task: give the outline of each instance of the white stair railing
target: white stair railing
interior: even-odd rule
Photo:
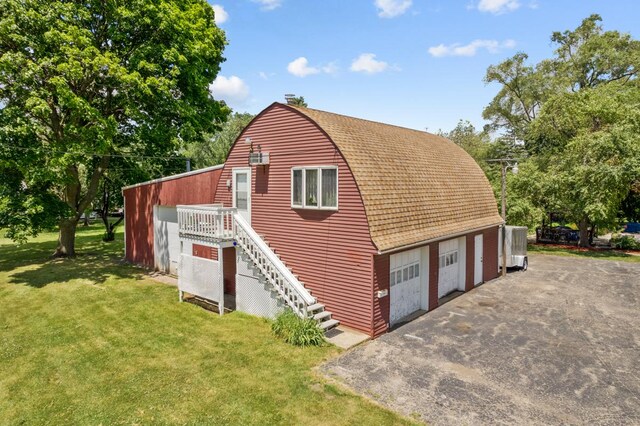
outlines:
[[[230,240],[234,238],[233,225],[233,215],[238,211],[234,208],[225,208],[213,205],[209,206],[201,205],[178,205],[177,209],[179,234],[183,236],[199,237],[208,240]]]
[[[243,250],[268,281],[284,300],[287,305],[302,318],[307,318],[309,314],[308,307],[316,303],[316,300],[298,280],[257,233],[237,212],[233,217],[235,230],[236,242]]]

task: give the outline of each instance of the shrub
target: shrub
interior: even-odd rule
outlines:
[[[309,318],[305,319],[301,318],[292,311],[287,309],[276,317],[275,321],[272,324],[272,330],[274,334],[288,343],[297,346],[322,346],[325,342],[324,337],[324,333],[315,320]]]
[[[618,249],[629,250],[640,250],[640,243],[637,239],[630,235],[613,235],[610,241],[611,246]]]

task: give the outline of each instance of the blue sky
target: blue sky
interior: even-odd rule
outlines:
[[[640,0],[471,0],[467,1],[423,0],[209,0],[217,12],[216,22],[226,32],[229,43],[224,54],[226,59],[212,88],[215,98],[226,100],[234,110],[257,113],[274,101],[283,101],[285,92],[304,96],[310,107],[432,132],[452,129],[460,119],[467,119],[479,127],[483,126],[482,111],[498,90],[497,86],[482,83],[486,68],[520,51],[526,52],[534,62],[550,57],[554,48],[549,41],[552,31],[574,29],[588,14],[597,13],[602,16],[604,29],[630,33],[637,39],[640,35]]]

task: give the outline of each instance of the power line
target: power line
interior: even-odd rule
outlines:
[[[134,154],[120,154],[98,153],[71,151],[65,151],[57,150],[45,147],[36,148],[24,147],[20,147],[4,145],[0,145],[1,146],[10,150],[15,150],[32,151],[40,149],[44,149],[54,153],[66,154],[75,155],[98,156],[102,156],[118,158],[137,158],[144,159],[142,158],[155,159],[175,159],[186,160],[190,157],[178,156],[154,156]]]

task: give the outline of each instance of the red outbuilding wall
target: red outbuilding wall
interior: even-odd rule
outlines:
[[[232,181],[232,169],[238,167],[248,167],[249,146],[244,139],[250,137],[254,147],[260,145],[262,152],[270,153],[270,166],[252,166],[251,199],[251,224],[258,234],[263,236],[311,292],[342,324],[372,334],[372,260],[376,250],[371,240],[364,208],[356,183],[346,162],[329,137],[307,118],[292,109],[276,104],[259,115],[243,132],[231,150],[218,183],[215,202],[232,207],[232,188],[227,186],[227,180]],[[295,166],[338,166],[338,211],[325,211],[291,208],[291,169]]]
[[[168,206],[174,206],[182,204],[210,204],[214,202],[215,194],[222,170],[222,166],[195,171],[137,185],[123,189],[125,204],[125,257],[128,262],[154,267],[154,253],[153,249],[154,239],[154,225],[153,210],[155,205]]]

